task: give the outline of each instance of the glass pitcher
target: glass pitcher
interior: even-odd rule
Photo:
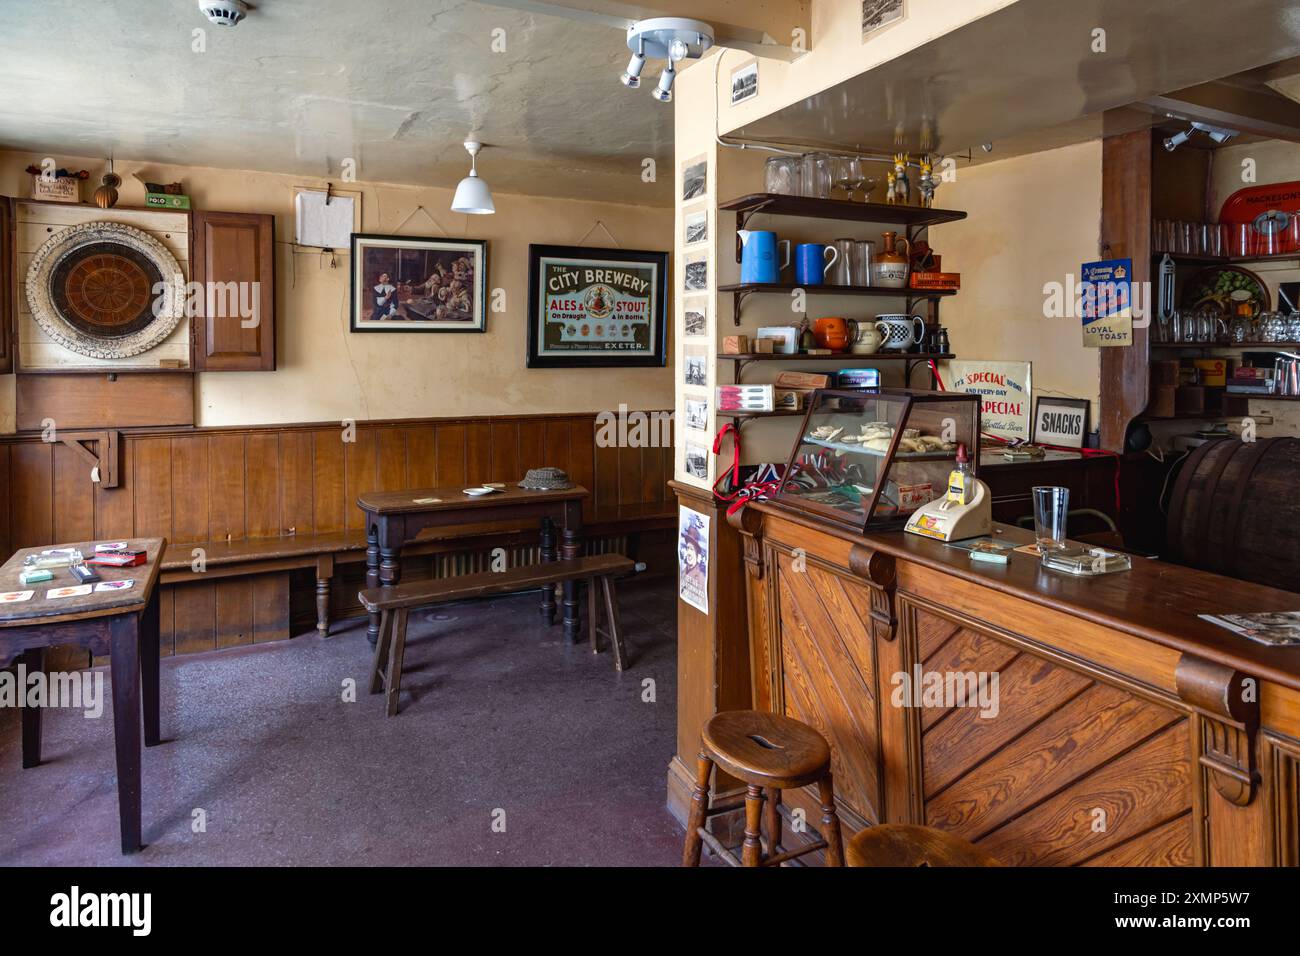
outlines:
[[[798,157],[782,156],[767,159],[765,165],[765,191],[771,194],[800,196],[801,186],[801,161]]]

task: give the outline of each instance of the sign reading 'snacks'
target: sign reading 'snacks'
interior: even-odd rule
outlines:
[[[947,364],[950,380],[946,383],[949,390],[982,396],[980,432],[1008,440],[1029,440],[1031,415],[1031,363],[975,360],[950,360]]]
[[[530,246],[530,292],[529,367],[663,365],[667,253],[540,246]]]

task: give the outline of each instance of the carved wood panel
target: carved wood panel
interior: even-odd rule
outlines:
[[[970,839],[1009,865],[1112,865],[1142,863],[1189,865],[1195,860],[1190,728],[1187,714],[1030,652],[983,629],[899,600],[906,639],[915,643],[910,687],[920,690],[914,730],[919,736],[919,779],[914,782],[923,797],[923,821]]]
[[[815,727],[832,745],[832,769],[838,801],[862,819],[877,823],[880,800],[879,734],[875,654],[870,625],[871,598],[867,588],[853,580],[812,565],[796,567],[789,555],[774,554],[778,627],[771,636],[780,646],[772,651],[771,660],[781,662],[779,707],[788,715]]]

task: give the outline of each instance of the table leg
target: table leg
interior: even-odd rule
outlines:
[[[380,551],[378,543],[378,528],[376,523],[368,522],[366,560],[367,567],[366,578],[366,585],[367,589],[379,587],[380,582]],[[367,629],[367,640],[372,648],[377,644],[380,628],[380,612],[370,612]]]
[[[544,517],[541,522],[540,541],[540,555],[542,563],[549,563],[557,560],[556,535],[556,529],[553,520],[549,517]],[[549,584],[543,588],[541,610],[543,620],[549,626],[554,624],[557,610],[554,584]]]
[[[568,580],[563,583],[563,623],[565,640],[569,643],[576,643],[580,638],[579,582],[575,580]],[[561,548],[561,559],[566,560],[575,560],[581,555],[581,533],[576,527],[566,526],[563,533],[563,542]]]
[[[115,616],[111,621],[110,657],[121,842],[123,854],[135,853],[141,848],[141,714],[140,657],[139,648],[141,623],[137,614]]]
[[[159,589],[155,587],[151,600],[140,616],[140,656],[144,727],[144,741],[146,746],[157,746],[160,742],[160,600]]]
[[[381,552],[381,560],[379,572],[380,584],[385,587],[392,587],[398,585],[401,578],[400,547],[382,547]]]
[[[42,708],[23,706],[26,688],[18,688],[21,709],[22,737],[22,768],[38,767],[41,761],[42,737]],[[44,670],[44,648],[29,648],[24,651],[21,660],[28,675]]]

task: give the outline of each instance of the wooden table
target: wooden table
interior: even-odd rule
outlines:
[[[143,704],[144,742],[147,747],[159,744],[159,600],[156,586],[166,545],[165,538],[129,540],[130,549],[147,551],[147,563],[131,568],[95,568],[103,581],[133,580],[131,589],[95,592],[61,599],[46,598],[49,590],[78,584],[66,568],[53,569],[54,580],[25,586],[18,582],[25,557],[46,548],[23,548],[0,567],[0,592],[34,590],[28,601],[0,604],[0,666],[21,659],[29,674],[44,668],[44,648],[69,643],[110,658],[122,853],[129,854],[141,850],[141,710]],[[22,767],[36,767],[41,761],[41,708],[22,707]],[[55,546],[76,548],[89,557],[93,551],[94,541]]]
[[[356,502],[366,516],[367,550],[367,588],[396,585],[400,580],[400,549],[429,530],[474,525],[493,525],[505,522],[538,521],[541,527],[540,554],[544,562],[557,560],[557,523],[562,527],[562,537],[558,544],[558,556],[567,559],[580,557],[581,543],[582,502],[589,494],[581,485],[557,491],[529,491],[510,484],[501,490],[479,497],[466,495],[461,487],[451,487],[363,493]],[[565,639],[573,643],[579,639],[580,625],[577,581],[563,583],[563,621]],[[557,611],[553,589],[544,589],[541,610],[545,622],[553,625]],[[381,616],[372,612],[369,617],[367,638],[372,646],[377,642]]]

